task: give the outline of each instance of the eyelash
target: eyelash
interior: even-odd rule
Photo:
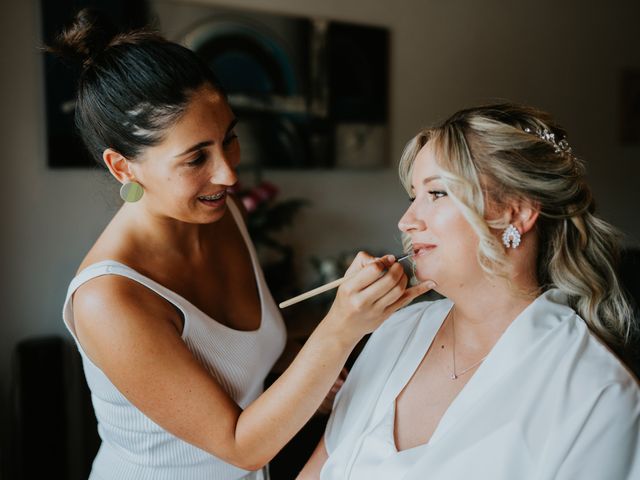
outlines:
[[[435,190],[431,190],[427,192],[431,196],[434,201],[444,197],[448,195],[446,191]],[[409,202],[412,203],[415,201],[416,197],[409,197]]]
[[[438,200],[439,198],[446,197],[448,193],[443,190],[430,190],[427,192],[434,200]],[[409,197],[409,203],[413,203],[415,201],[416,197]]]
[[[207,156],[205,152],[199,152],[198,156],[196,157],[192,160],[188,162],[187,161],[187,165],[191,167],[195,167],[201,165],[206,160]]]
[[[427,192],[431,195],[433,200],[436,200],[443,197],[447,196],[447,192],[445,191],[435,190],[431,190]]]
[[[238,135],[232,132],[224,141],[223,144],[225,146],[229,145],[232,141],[238,138]]]
[[[188,166],[192,167],[196,167],[202,164],[206,159],[208,155],[204,152],[200,152],[197,157],[187,163]],[[223,141],[223,146],[228,146],[234,140],[238,138],[237,134],[233,133]]]

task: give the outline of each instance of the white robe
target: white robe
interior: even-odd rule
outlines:
[[[419,457],[407,456],[412,465],[403,465],[404,476],[384,474],[363,477],[359,464],[371,454],[362,450],[364,439],[381,421],[422,360],[452,305],[449,300],[419,303],[399,311],[372,335],[337,397],[325,434],[325,442],[329,457],[321,472],[321,480],[385,480],[394,479],[466,480],[470,478],[498,480],[547,479],[613,480],[640,479],[640,390],[637,380],[588,329],[585,323],[566,303],[565,296],[556,289],[540,296],[513,321],[473,376],[448,408],[427,445],[421,448]]]

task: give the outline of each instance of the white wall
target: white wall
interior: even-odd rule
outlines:
[[[394,163],[405,141],[420,127],[442,118],[463,106],[500,99],[528,102],[553,112],[568,130],[574,150],[586,157],[600,212],[629,235],[632,242],[640,241],[640,224],[636,212],[640,198],[636,184],[640,171],[640,147],[622,147],[618,142],[618,77],[621,67],[640,67],[640,41],[637,32],[640,4],[637,0],[606,2],[558,1],[516,2],[505,0],[232,0],[214,3],[286,13],[319,16],[388,26],[392,30],[391,151]],[[40,57],[37,51],[39,26],[36,1],[4,0],[0,13],[1,89],[0,146],[3,180],[0,195],[5,210],[2,240],[2,312],[0,331],[0,386],[6,403],[10,353],[17,340],[32,335],[63,332],[60,312],[67,284],[81,258],[117,206],[115,187],[99,173],[82,170],[48,170],[45,165],[43,109]],[[395,225],[406,203],[393,168],[382,172],[270,172],[266,177],[281,187],[284,196],[311,198],[313,204],[290,232],[303,267],[309,254],[328,255],[356,247],[395,250],[398,244]]]
[[[459,108],[499,100],[510,100],[530,103],[553,113],[568,130],[573,149],[588,160],[590,176],[601,213],[629,235],[629,242],[640,241],[640,224],[630,206],[640,203],[634,182],[640,172],[640,146],[623,148],[617,141],[619,113],[618,84],[621,67],[640,66],[640,39],[636,26],[640,4],[631,0],[587,5],[576,0],[566,1],[560,6],[549,0],[534,2],[509,2],[504,0],[462,1],[386,0],[372,1],[214,0],[207,1],[153,0],[160,6],[175,3],[231,6],[280,13],[326,17],[388,26],[392,33],[391,112],[391,168],[381,172],[269,172],[267,178],[282,187],[283,195],[309,197],[314,204],[287,235],[296,245],[300,271],[310,273],[307,258],[311,255],[325,255],[360,247],[397,251],[399,244],[396,222],[406,204],[394,168],[405,141],[421,127],[444,118]]]

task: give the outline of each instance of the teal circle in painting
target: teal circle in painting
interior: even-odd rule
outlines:
[[[142,186],[136,182],[127,182],[122,185],[120,191],[120,196],[125,202],[129,202],[131,203],[139,201],[142,197],[144,193]]]

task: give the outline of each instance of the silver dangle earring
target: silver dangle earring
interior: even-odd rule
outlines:
[[[142,197],[144,193],[144,188],[137,182],[133,181],[129,181],[121,185],[120,192],[120,196],[122,200],[126,202],[133,203],[139,201]]]
[[[509,224],[509,225],[504,231],[502,235],[502,242],[506,248],[516,248],[520,245],[521,241],[521,234],[518,230],[513,224]]]

